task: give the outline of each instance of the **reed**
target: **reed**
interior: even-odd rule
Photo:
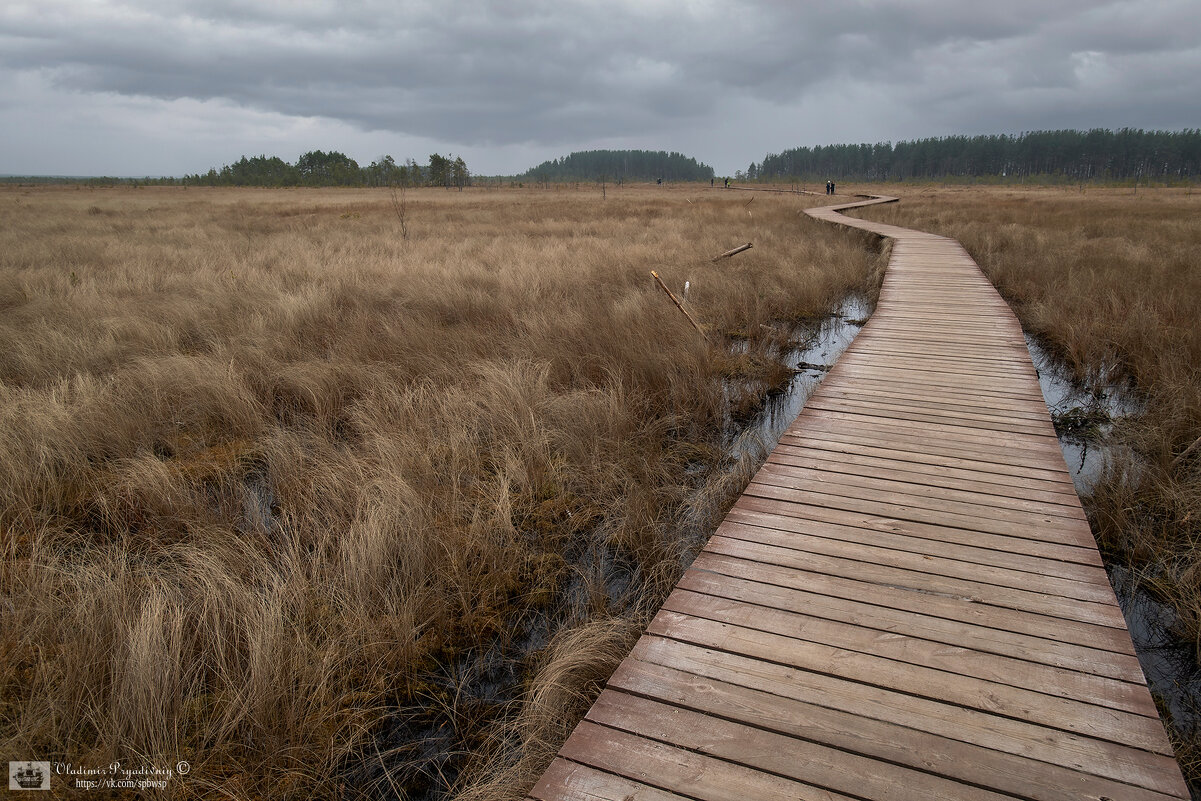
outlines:
[[[87,763],[192,761],[192,774],[169,785],[166,797],[322,797],[454,791],[466,797],[516,797],[541,766],[749,474],[723,462],[728,413],[723,386],[735,380],[755,399],[787,377],[780,367],[781,329],[829,311],[846,293],[872,291],[881,263],[861,240],[806,219],[800,198],[764,195],[749,209],[742,193],[634,188],[611,191],[409,191],[405,238],[385,190],[1,189],[0,200],[0,588],[0,741],[11,756]],[[653,284],[653,268],[677,291],[690,280],[689,308],[707,331],[703,340]],[[711,257],[747,240],[755,249],[715,265]]]

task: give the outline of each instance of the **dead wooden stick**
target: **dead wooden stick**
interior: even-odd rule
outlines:
[[[1195,440],[1183,451],[1174,458],[1172,462],[1172,466],[1175,467],[1201,446],[1201,436]]]
[[[657,272],[652,270],[651,274],[657,283],[673,302],[676,306],[685,316],[695,329],[704,337],[705,333],[684,307],[681,302],[670,290],[661,279]]]
[[[723,253],[713,258],[711,261],[715,262],[722,259],[732,257],[732,256],[752,248],[752,243],[747,243]]]

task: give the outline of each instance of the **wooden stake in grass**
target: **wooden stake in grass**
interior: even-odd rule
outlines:
[[[652,270],[651,275],[676,306],[685,316],[695,329],[705,338],[705,333],[684,307],[681,302],[670,290],[662,280],[657,272]]]
[[[752,248],[754,246],[749,242],[745,244],[737,247],[721,254],[713,258],[711,261],[715,262],[722,259],[727,258]]]

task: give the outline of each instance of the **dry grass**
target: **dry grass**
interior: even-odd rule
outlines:
[[[1015,309],[1024,327],[1073,369],[1082,383],[1102,390],[1110,382],[1129,385],[1145,402],[1145,413],[1118,425],[1114,458],[1085,504],[1095,534],[1108,561],[1131,565],[1148,589],[1178,612],[1176,632],[1201,661],[1201,445],[1191,448],[1201,435],[1201,196],[1188,190],[1160,190],[942,189],[897,189],[904,202],[864,213],[873,218],[945,234],[960,240]],[[1201,732],[1194,730],[1170,732],[1191,783],[1201,788]]]
[[[386,192],[358,191],[0,188],[0,700],[0,741],[9,756],[90,764],[192,761],[191,775],[168,786],[168,797],[277,797],[410,795],[448,786],[468,798],[516,796],[528,783],[669,585],[747,475],[721,465],[727,417],[722,380],[735,375],[757,398],[782,377],[777,358],[788,322],[823,313],[850,291],[870,290],[878,263],[861,241],[802,216],[798,197],[678,190],[566,191],[410,192],[405,242]],[[676,289],[691,280],[690,306],[715,343],[707,346],[649,280],[653,267]],[[755,250],[715,266],[708,258],[746,240]],[[746,354],[730,356],[729,342],[745,337]]]

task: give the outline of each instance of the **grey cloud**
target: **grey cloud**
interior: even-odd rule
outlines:
[[[852,97],[884,107],[907,107],[930,134],[1102,124],[1152,127],[1196,123],[1199,79],[1181,70],[1195,64],[1199,47],[1188,3],[1172,0],[963,3],[959,0],[854,0],[816,5],[760,0],[729,2],[543,2],[338,2],[247,3],[224,0],[150,0],[102,5],[46,0],[38,5],[0,7],[0,70],[49,74],[62,92],[107,93],[133,98],[219,100],[257,111],[341,121],[365,131],[387,131],[468,147],[523,145],[573,148],[590,142],[688,138],[740,103],[767,116],[744,123],[761,129],[783,124],[818,97],[837,103],[840,87],[856,87]],[[871,108],[840,107],[842,130],[861,128],[861,139],[896,138]],[[1097,69],[1082,71],[1082,59],[1094,59]],[[815,125],[804,132],[821,140],[822,128]]]

